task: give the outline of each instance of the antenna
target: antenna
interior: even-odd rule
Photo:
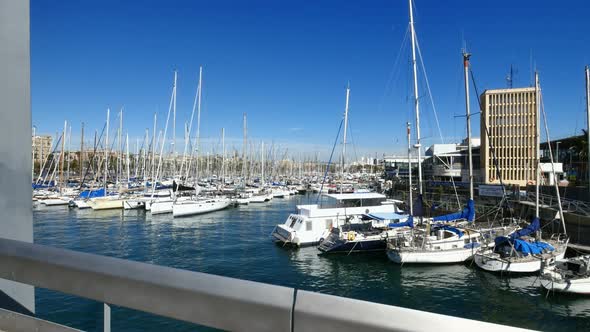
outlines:
[[[518,70],[514,68],[514,67],[511,63],[510,68],[510,69],[505,79],[506,79],[507,87],[511,89],[514,85],[515,76],[518,72]]]

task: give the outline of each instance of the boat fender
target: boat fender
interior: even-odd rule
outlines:
[[[349,241],[353,241],[355,238],[355,234],[353,233],[348,233],[348,239]]]

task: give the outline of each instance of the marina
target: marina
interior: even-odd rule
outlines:
[[[480,270],[472,263],[444,265],[397,265],[388,260],[385,252],[355,254],[321,255],[317,247],[287,248],[275,244],[270,236],[274,227],[296,211],[296,205],[312,203],[317,197],[313,195],[299,195],[281,200],[274,200],[265,205],[246,205],[198,216],[174,218],[170,215],[152,215],[140,210],[113,210],[97,211],[38,206],[34,210],[34,228],[36,237],[40,243],[63,248],[237,278],[293,287],[330,294],[444,314],[545,331],[582,330],[590,328],[590,304],[586,298],[567,296],[547,296],[536,275],[504,277]],[[37,308],[40,317],[85,330],[96,330],[102,327],[102,304],[43,289],[37,289]],[[171,329],[181,331],[195,330],[196,326],[123,308],[113,308],[113,329],[131,331]]]
[[[0,73],[0,137],[0,206],[4,214],[0,226],[0,331],[338,331],[590,331],[590,65],[581,62],[590,50],[584,42],[568,43],[568,61],[556,61],[566,38],[584,39],[582,5],[572,4],[565,16],[560,6],[494,4],[373,1],[368,4],[328,1],[320,6],[257,2],[248,5],[180,2],[48,4],[0,0]],[[551,17],[560,23],[553,26],[535,18]]]

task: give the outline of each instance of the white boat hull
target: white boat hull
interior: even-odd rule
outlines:
[[[556,254],[547,259],[544,259],[532,257],[529,259],[521,259],[517,261],[512,261],[503,259],[494,254],[491,255],[483,253],[478,253],[474,256],[474,260],[477,266],[484,270],[491,272],[501,272],[524,273],[532,273],[540,271],[543,265],[548,265],[554,263],[556,260],[563,259],[565,254],[565,249],[561,252]]]
[[[152,215],[159,214],[172,213],[173,207],[173,202],[170,198],[170,200],[161,201],[157,201],[151,202],[150,207],[150,211]]]
[[[94,210],[120,209],[124,208],[123,207],[123,201],[122,199],[100,198],[95,198],[97,199],[92,199],[88,201],[88,205]]]
[[[68,205],[70,200],[68,200],[60,198],[53,198],[49,199],[46,199],[41,201],[41,203],[47,206],[59,206]]]
[[[89,205],[87,200],[74,200],[74,203],[77,208],[82,209],[87,209],[92,207]]]
[[[227,208],[231,202],[227,198],[222,200],[207,200],[187,201],[174,204],[172,208],[173,217],[179,217],[195,215],[207,213]]]

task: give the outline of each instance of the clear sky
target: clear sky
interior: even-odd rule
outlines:
[[[350,81],[350,130],[354,145],[351,158],[403,151],[405,144],[405,122],[414,122],[412,98],[409,39],[405,38],[408,27],[408,2],[404,0],[326,1],[174,1],[125,1],[31,0],[32,123],[43,133],[54,133],[62,128],[64,119],[72,123],[73,137],[79,137],[80,123],[84,120],[88,132],[103,127],[107,106],[112,108],[111,127],[115,127],[116,111],[124,106],[125,129],[133,137],[142,137],[145,128],[152,128],[153,113],[157,111],[161,130],[167,112],[174,70],[178,69],[177,137],[181,138],[184,122],[189,118],[197,83],[199,65],[204,65],[202,136],[217,140],[224,126],[228,143],[241,149],[242,114],[247,112],[249,137],[278,145],[297,153],[325,153],[333,143],[344,109],[346,83]],[[506,76],[512,64],[516,70],[514,86],[530,86],[532,65],[539,72],[552,137],[562,137],[578,133],[586,126],[583,65],[590,63],[590,2],[586,0],[558,1],[540,0],[446,1],[416,0],[416,29],[433,98],[445,142],[458,142],[465,134],[465,119],[454,115],[464,114],[461,49],[464,39],[472,56],[472,64],[479,89],[506,87]],[[423,75],[420,71],[420,96],[423,110],[422,129],[426,145],[441,141]],[[474,136],[479,136],[479,120],[474,116]],[[478,111],[474,93],[472,110]]]

